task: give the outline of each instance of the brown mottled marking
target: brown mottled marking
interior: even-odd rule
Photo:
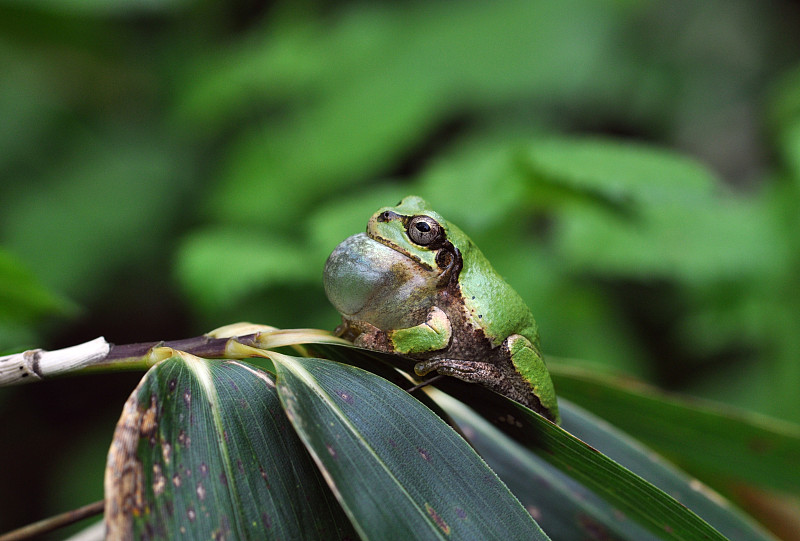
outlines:
[[[161,465],[158,463],[154,463],[152,469],[153,467],[153,490],[155,495],[158,496],[162,494],[165,488],[166,482]]]
[[[132,539],[132,532],[133,517],[142,515],[144,511],[144,480],[143,467],[136,454],[146,412],[152,410],[152,406],[146,410],[137,398],[144,380],[141,381],[126,402],[116,427],[108,455],[104,480],[105,502],[105,520],[107,539],[111,539],[127,541]],[[151,413],[152,418],[148,421],[149,425],[147,429],[152,432],[155,428],[155,416]]]
[[[450,535],[451,531],[450,526],[446,522],[436,511],[436,510],[427,503],[425,503],[425,508],[429,515],[445,535]]]
[[[187,435],[183,429],[182,428],[179,432],[177,440],[180,445],[185,448],[189,447],[191,443],[191,438]]]
[[[354,400],[353,395],[345,391],[338,391],[337,389],[336,393],[342,400],[348,404],[353,404]]]
[[[158,411],[155,394],[152,394],[150,400],[150,405],[144,413],[142,419],[140,430],[141,434],[148,439],[154,435],[158,426]]]
[[[601,523],[596,520],[592,517],[583,513],[580,513],[577,518],[580,525],[590,539],[605,540],[612,538],[607,528]]]
[[[332,445],[326,443],[326,448],[333,459],[337,459],[337,455],[336,451]]]
[[[196,488],[196,493],[200,501],[204,500],[206,495],[206,491],[202,483],[203,482],[198,482]]]

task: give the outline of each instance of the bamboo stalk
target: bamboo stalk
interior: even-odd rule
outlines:
[[[247,350],[235,347],[243,345],[259,349],[266,349],[284,346],[297,346],[304,343],[348,343],[326,331],[314,329],[291,329],[283,330],[268,326],[245,323],[240,323],[226,326],[206,334],[178,340],[115,345],[100,337],[78,345],[56,350],[31,349],[23,352],[0,357],[0,387],[42,380],[65,374],[86,371],[109,371],[139,369],[147,369],[162,358],[152,353],[158,348],[167,348],[192,354],[198,357],[214,359],[218,358],[239,359],[248,357]]]

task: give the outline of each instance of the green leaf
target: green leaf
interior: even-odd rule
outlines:
[[[457,392],[454,396],[461,399],[468,398],[471,406],[510,436],[562,471],[567,473],[623,512],[627,516],[636,521],[663,539],[725,539],[722,535],[694,513],[654,485],[630,471],[563,429],[551,423],[529,409],[506,398],[474,385],[468,390],[459,382],[449,382]],[[565,418],[564,423],[567,427],[570,421]]]
[[[780,490],[800,493],[800,472],[797,467],[797,458],[800,454],[800,426],[728,407],[695,399],[688,401],[633,380],[619,378],[559,362],[549,361],[549,366],[559,394],[580,404],[669,457],[697,472],[705,472]]]
[[[293,424],[332,486],[340,502],[364,539],[547,539],[528,513],[466,442],[429,410],[405,392],[381,378],[363,370],[331,361],[275,355],[271,357],[277,368],[280,397]],[[497,514],[502,508],[502,521]]]
[[[704,283],[712,279],[734,279],[773,272],[787,257],[781,243],[763,242],[775,235],[773,219],[763,207],[751,200],[723,195],[720,184],[706,167],[681,155],[643,145],[599,139],[541,139],[530,144],[519,160],[530,178],[530,197],[535,200],[546,199],[560,210],[554,236],[558,249],[575,266],[589,271],[641,278],[664,277]]]
[[[302,246],[279,237],[266,236],[263,231],[254,231],[243,228],[218,227],[210,230],[195,232],[184,240],[177,257],[176,274],[187,293],[198,306],[210,311],[234,305],[249,296],[270,286],[311,282],[319,279],[319,265],[312,265],[307,250]]]
[[[18,4],[22,6],[56,14],[63,14],[79,16],[138,15],[175,11],[179,8],[188,6],[192,0],[2,0],[3,4],[11,5]]]
[[[467,404],[509,436],[554,466],[595,492],[609,503],[662,539],[725,539],[722,535],[696,514],[668,494],[559,427],[527,408],[479,385],[469,384],[453,378],[445,378],[434,385]],[[395,355],[395,365],[404,370],[411,370],[414,363],[409,359]],[[351,355],[358,356],[362,353],[353,348]],[[325,348],[341,347],[327,344]]]
[[[231,539],[324,539],[356,537],[350,525],[280,407],[273,376],[238,362],[211,362],[183,354],[165,360],[149,371],[126,403],[112,442],[106,473],[106,520],[111,537],[212,539],[219,537]]]
[[[196,72],[196,78],[180,85],[189,89],[180,101],[180,116],[203,130],[227,117],[264,118],[257,127],[246,132],[233,144],[208,208],[219,219],[288,226],[318,201],[343,190],[344,186],[389,170],[435,135],[434,129],[455,116],[508,101],[597,86],[599,74],[613,74],[619,62],[608,62],[606,50],[612,46],[614,31],[621,23],[620,11],[586,0],[570,0],[556,11],[549,2],[511,0],[491,4],[465,3],[456,11],[447,5],[393,6],[354,5],[329,22],[294,18],[287,31],[278,21],[261,32],[269,37],[213,53]],[[281,115],[264,115],[264,109],[280,108]],[[600,62],[608,69],[596,69]]]
[[[696,479],[691,478],[667,463],[657,455],[611,425],[585,410],[569,402],[564,399],[564,428],[576,437],[660,488],[666,494],[674,498],[697,514],[732,541],[774,540],[773,537],[721,496]]]
[[[40,317],[50,314],[65,313],[74,307],[66,300],[57,296],[43,286],[29,269],[25,268],[21,261],[5,250],[0,247],[0,323],[29,323]]]
[[[584,539],[589,531],[604,538],[641,540],[654,538],[649,532],[644,532],[622,511],[614,508],[568,476],[569,472],[559,472],[530,450],[523,447],[484,420],[463,404],[438,392],[436,399],[467,433],[470,442],[481,454],[520,500],[529,508],[548,534],[557,539]],[[561,400],[560,405],[564,418],[564,428],[594,448],[648,480],[703,517],[729,539],[745,541],[772,540],[772,536],[713,491],[698,481],[677,470],[599,418],[565,400]],[[547,486],[546,496],[542,495],[541,485]]]
[[[678,154],[636,143],[615,141],[608,139],[567,139],[549,138],[533,142],[526,153],[521,156],[521,162],[537,182],[563,186],[577,192],[595,194],[612,203],[623,204],[630,202],[658,205],[677,202],[688,202],[707,199],[719,183],[708,169],[696,162]]]
[[[464,404],[443,393],[439,392],[434,394],[436,401],[446,409],[466,435],[468,440],[535,518],[552,539],[573,540],[592,539],[641,541],[659,538],[646,530],[582,485],[509,437]]]
[[[94,137],[74,136],[66,143],[70,148],[68,156],[47,167],[41,179],[32,172],[17,180],[18,186],[13,185],[0,201],[0,232],[6,245],[36,269],[43,283],[76,298],[100,295],[103,285],[115,276],[115,272],[150,269],[164,260],[164,238],[179,216],[174,210],[180,203],[187,169],[180,151],[170,142],[150,134],[145,138],[130,127],[123,134],[110,128]],[[24,182],[38,185],[36,190],[20,189]]]

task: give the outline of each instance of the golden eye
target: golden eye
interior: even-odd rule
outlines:
[[[441,226],[436,220],[424,215],[419,215],[413,217],[409,222],[407,228],[407,233],[410,239],[415,243],[422,246],[428,246],[440,240],[444,232]]]

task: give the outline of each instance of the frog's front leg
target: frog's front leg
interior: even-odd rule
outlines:
[[[356,334],[353,340],[355,346],[381,351],[409,354],[433,351],[445,348],[449,344],[452,334],[452,329],[449,319],[444,311],[437,307],[433,307],[428,314],[425,322],[412,327],[388,331],[384,331],[366,322],[350,323],[344,326],[344,333],[340,330],[338,334],[349,338]]]
[[[449,345],[452,335],[452,329],[450,321],[446,313],[438,307],[433,307],[428,314],[425,322],[412,327],[390,331],[387,334],[395,352],[404,354],[428,352],[443,349]]]

